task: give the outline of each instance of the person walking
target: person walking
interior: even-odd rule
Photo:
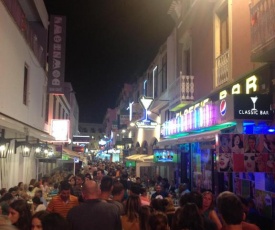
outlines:
[[[78,199],[77,197],[70,194],[71,188],[71,187],[68,181],[63,181],[61,182],[60,183],[60,191],[58,195],[53,197],[47,207],[47,211],[51,212],[58,213],[65,218],[66,218],[67,215],[70,209],[71,209],[75,206],[78,206],[79,204]]]
[[[120,217],[119,213],[117,209],[114,205],[99,199],[100,191],[96,182],[91,180],[92,181],[86,181],[83,186],[82,191],[84,202],[77,206],[72,208],[69,212],[67,218],[68,221],[72,230],[85,230],[89,229],[106,230],[120,230],[122,229]]]

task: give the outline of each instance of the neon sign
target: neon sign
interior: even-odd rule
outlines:
[[[146,120],[140,120],[135,123],[138,128],[147,128],[151,129],[152,127],[152,129],[156,127],[158,124],[158,123],[152,120],[148,119]]]
[[[152,120],[148,118],[148,114],[147,112],[150,107],[151,106],[153,102],[153,98],[142,96],[139,99],[140,103],[144,109],[145,111],[145,118],[137,121],[135,124],[138,128],[143,128],[154,129],[158,124],[157,122]]]
[[[253,93],[257,91],[257,77],[254,75],[246,79],[245,84],[245,94],[248,94]],[[240,94],[242,93],[242,89],[240,84],[238,83],[236,84],[234,84],[231,89],[231,94]],[[228,92],[227,90],[224,90],[219,93],[219,98],[220,100],[225,98],[227,96]]]
[[[216,124],[215,123],[216,119],[214,118],[215,114],[215,106],[210,103],[203,106],[205,107],[200,107],[195,110],[191,113],[184,114],[165,122],[162,127],[162,134],[165,136],[169,136],[177,133],[186,132],[202,128],[211,126]]]

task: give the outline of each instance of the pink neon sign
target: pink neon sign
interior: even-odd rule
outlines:
[[[165,122],[162,126],[162,135],[167,136],[190,131],[197,130],[197,129],[209,127],[216,124],[215,113],[215,105],[210,104],[206,104],[205,106],[197,108],[197,109],[193,111],[183,115],[177,117]]]

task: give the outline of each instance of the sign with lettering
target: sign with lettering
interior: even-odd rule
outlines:
[[[145,120],[140,120],[135,123],[138,128],[153,129],[159,124],[157,122],[147,118],[146,120],[144,119]]]
[[[245,83],[243,87],[242,86],[240,83],[235,84],[231,87],[231,91],[227,90],[222,90],[219,94],[219,99],[223,99],[224,98],[229,94],[233,95],[234,94],[251,94],[255,93],[258,89],[258,80],[256,76],[254,75],[245,79]]]
[[[271,95],[265,94],[254,94],[256,95],[251,94],[247,95],[248,94],[241,94],[239,95],[234,95],[234,118],[237,119],[243,119],[264,120],[272,120],[273,116],[273,112],[271,107],[272,103],[272,99]]]
[[[90,143],[91,139],[91,137],[89,136],[81,136],[73,135],[72,142],[75,143]]]
[[[238,83],[232,85],[230,88],[224,89],[219,92],[218,93],[218,99],[217,97],[216,99],[216,95],[209,96],[209,98],[204,98],[206,99],[201,100],[197,103],[192,105],[185,108],[183,114],[187,114],[192,112],[199,108],[204,106],[210,102],[225,99],[226,97],[230,95],[243,94],[252,94],[257,92],[259,87],[258,86],[258,78],[254,75],[250,76],[243,80],[242,84]]]
[[[63,94],[64,88],[63,90],[64,85],[65,67],[66,33],[66,17],[63,16],[51,15],[50,20],[49,43],[49,59],[48,63],[49,67],[48,74],[48,93],[59,94]]]

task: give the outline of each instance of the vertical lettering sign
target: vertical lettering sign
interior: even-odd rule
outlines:
[[[51,15],[50,20],[49,44],[49,58],[48,63],[49,67],[48,72],[48,93],[59,94],[63,94],[64,81],[65,69],[65,63],[66,29],[66,17],[63,16]]]

